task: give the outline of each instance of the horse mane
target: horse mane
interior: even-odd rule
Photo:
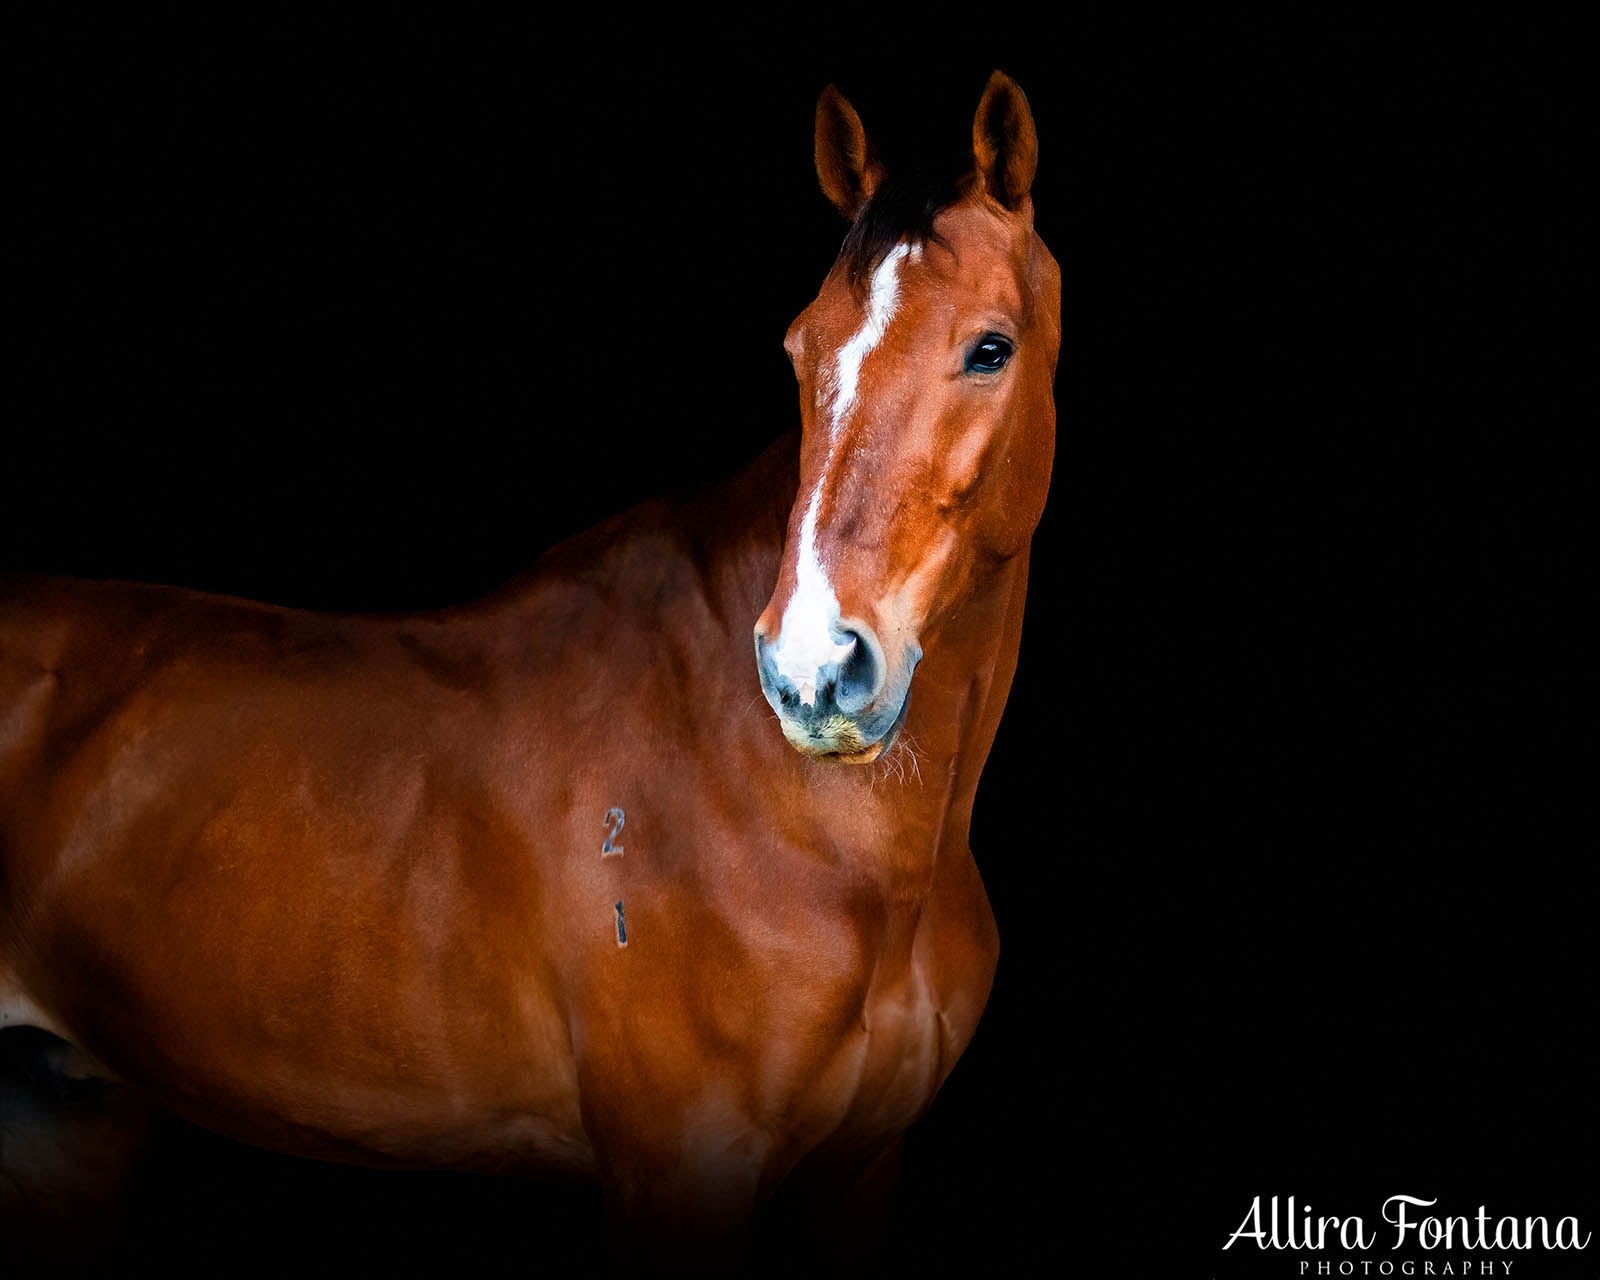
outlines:
[[[856,216],[841,246],[841,257],[853,288],[872,275],[885,256],[897,245],[908,239],[921,244],[942,243],[932,227],[940,212],[959,202],[971,186],[972,160],[969,152],[957,167],[946,169],[912,169],[905,177],[886,176]]]

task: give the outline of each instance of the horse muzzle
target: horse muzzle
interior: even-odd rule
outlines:
[[[904,722],[909,703],[909,685],[921,651],[912,646],[893,673],[876,639],[866,626],[838,628],[827,650],[827,660],[817,665],[784,654],[782,644],[772,645],[758,627],[755,636],[757,664],[763,693],[790,744],[806,756],[846,763],[868,763],[878,758],[892,743]]]

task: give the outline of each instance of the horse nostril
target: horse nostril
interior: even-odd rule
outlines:
[[[875,656],[875,649],[861,633],[854,631],[845,632],[854,642],[851,652],[840,666],[837,679],[836,700],[841,710],[848,713],[855,712],[866,706],[878,692],[881,682],[880,666]]]
[[[792,684],[780,677],[771,647],[764,633],[758,628],[755,633],[755,648],[759,675],[763,686],[769,696],[775,696],[779,705],[789,712],[798,707],[800,701],[798,692]]]

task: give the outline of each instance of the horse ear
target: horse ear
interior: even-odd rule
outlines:
[[[984,192],[1010,210],[1018,211],[1028,199],[1037,166],[1037,138],[1033,119],[1022,89],[1009,77],[997,69],[990,77],[974,118],[973,145],[977,180]]]
[[[853,219],[884,178],[884,170],[867,138],[860,118],[846,98],[831,83],[822,92],[817,105],[815,125],[815,165],[823,192],[847,219]]]

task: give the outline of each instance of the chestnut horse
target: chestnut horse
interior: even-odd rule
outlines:
[[[645,503],[551,550],[530,573],[480,603],[408,616],[328,616],[171,588],[55,580],[15,582],[0,597],[0,1023],[41,1026],[196,1124],[283,1152],[375,1165],[565,1170],[599,1178],[612,1205],[631,1220],[711,1228],[738,1223],[797,1170],[854,1185],[886,1163],[973,1036],[997,963],[996,925],[967,842],[971,804],[1017,664],[1031,538],[1045,503],[1054,439],[1052,382],[1059,344],[1060,270],[1032,227],[1035,125],[1018,86],[996,72],[977,108],[972,171],[934,196],[887,178],[852,107],[830,86],[818,104],[814,155],[823,191],[853,223],[839,261],[787,334],[804,424],[735,479],[685,503]]]

